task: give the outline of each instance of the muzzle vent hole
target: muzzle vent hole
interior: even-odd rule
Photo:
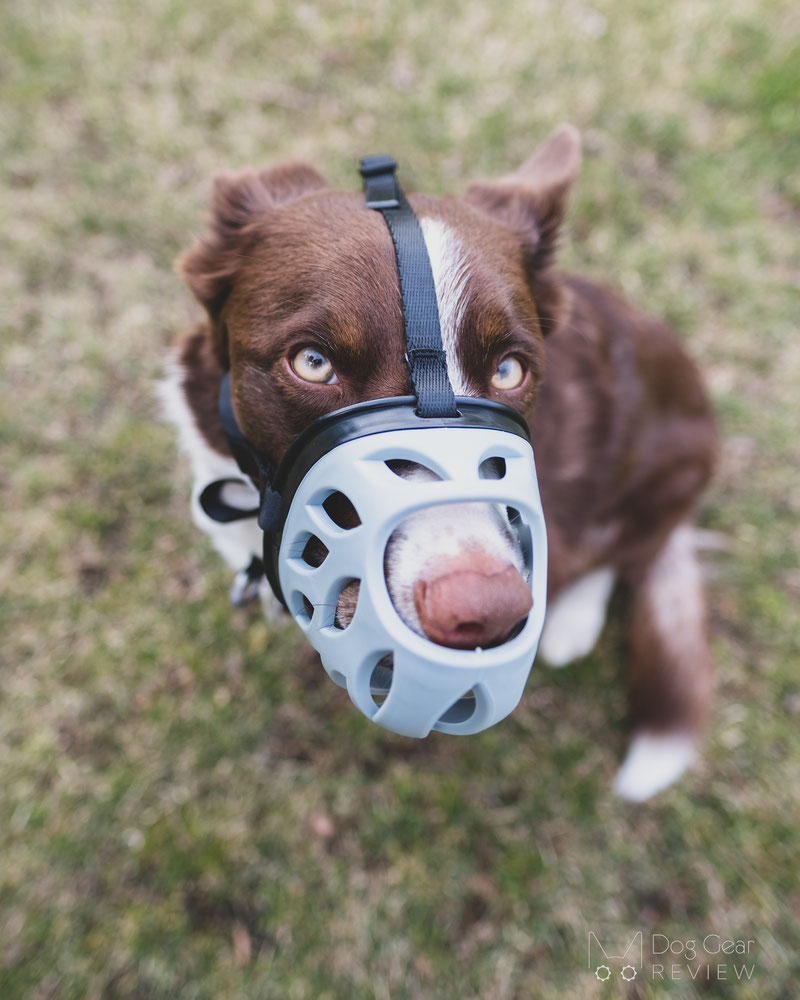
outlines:
[[[342,584],[337,598],[333,626],[337,630],[342,631],[346,629],[352,621],[356,611],[360,589],[360,579],[349,579]]]
[[[323,508],[335,525],[345,530],[349,530],[359,526],[361,521],[356,509],[348,497],[342,493],[337,491],[330,494],[322,503]]]
[[[288,606],[291,613],[302,627],[307,626],[310,622],[314,612],[314,606],[305,594],[298,590],[294,590],[288,597]]]
[[[471,690],[466,693],[445,711],[438,721],[441,723],[461,723],[470,719],[476,710],[477,702],[474,692]]]
[[[328,555],[329,551],[322,541],[312,534],[308,539],[304,547],[301,557],[302,561],[307,565],[315,568],[320,566]]]
[[[380,706],[389,694],[393,678],[393,658],[391,654],[386,654],[377,662],[372,671],[370,678],[370,691],[376,705]]]
[[[519,621],[514,627],[504,641],[509,642],[518,636],[524,629],[528,621],[529,616],[527,615]]]
[[[506,474],[506,462],[504,458],[500,457],[490,457],[481,462],[478,471],[480,479],[498,480],[504,478]]]
[[[385,464],[391,471],[401,479],[412,480],[416,482],[426,482],[441,481],[442,477],[433,470],[423,464],[413,461],[401,459],[392,459],[385,461]]]

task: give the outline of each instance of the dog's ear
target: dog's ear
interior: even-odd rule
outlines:
[[[577,177],[581,162],[581,141],[578,129],[567,123],[559,125],[526,162],[514,173],[495,181],[474,183],[467,191],[466,200],[503,222],[521,238],[525,253],[528,276],[545,333],[554,328],[563,304],[563,292],[559,283],[547,273],[557,251],[559,231],[563,219],[570,190]]]
[[[566,123],[559,126],[516,172],[498,180],[473,184],[467,191],[467,200],[503,221],[522,237],[535,254],[537,267],[544,268],[552,263],[559,229],[564,216],[569,192],[578,174],[581,161],[581,142],[579,132],[572,126]]]
[[[262,221],[272,208],[291,201],[326,186],[325,181],[312,167],[301,163],[292,163],[258,172],[248,171],[233,175],[215,177],[211,205],[210,232],[179,258],[177,266],[182,278],[209,315],[215,351],[223,368],[228,369],[227,337],[221,313],[231,290],[235,276],[247,251],[248,239],[255,223]]]

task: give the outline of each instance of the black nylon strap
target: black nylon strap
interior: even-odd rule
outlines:
[[[395,177],[397,163],[389,156],[372,156],[361,159],[360,170],[364,181],[367,206],[381,213],[392,237],[400,280],[407,344],[407,356],[412,387],[417,400],[417,414],[423,417],[459,416],[448,375],[440,328],[435,286],[427,250],[419,223]]]
[[[201,507],[208,517],[220,523],[229,523],[258,516],[259,508],[244,509],[232,506],[225,501],[222,496],[225,485],[244,485],[244,479],[227,478],[210,482],[203,490],[198,499]]]
[[[210,483],[204,490],[199,499],[204,512],[214,520],[225,523],[258,515],[258,526],[265,532],[279,531],[282,524],[283,506],[281,496],[272,487],[276,468],[252,446],[239,427],[233,407],[230,389],[230,376],[227,372],[221,381],[219,396],[219,414],[232,454],[240,468],[253,482],[259,492],[259,507],[255,510],[241,511],[226,504],[222,499],[222,492],[225,485],[236,480],[224,479]]]

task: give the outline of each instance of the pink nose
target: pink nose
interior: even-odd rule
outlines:
[[[442,562],[435,570],[436,576],[418,579],[414,588],[415,605],[424,633],[433,641],[444,646],[467,649],[495,645],[506,639],[515,625],[530,611],[532,600],[528,586],[515,568],[481,552],[469,552]]]

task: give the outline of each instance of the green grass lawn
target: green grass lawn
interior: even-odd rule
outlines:
[[[800,997],[800,673],[800,502],[797,387],[800,383],[800,17],[792,0],[680,0],[356,2],[6,0],[0,9],[0,590],[0,1000],[435,998],[502,1000],[510,998]],[[371,726],[326,677],[295,631],[228,607],[229,575],[188,520],[188,470],[157,414],[153,387],[170,344],[198,315],[171,264],[202,226],[211,175],[225,169],[306,157],[337,183],[357,189],[356,158],[385,150],[401,160],[405,187],[441,192],[516,167],[559,120],[571,120],[585,133],[586,161],[569,217],[562,262],[607,281],[674,324],[704,368],[719,414],[723,455],[701,522],[727,538],[727,549],[706,556],[718,691],[704,761],[689,778],[647,805],[630,807],[608,793],[626,738],[621,624],[612,621],[594,655],[560,672],[535,667],[522,704],[510,719],[478,736],[407,741]],[[634,982],[599,982],[587,966],[587,935],[592,929],[611,951],[642,930],[646,963]],[[752,940],[744,979],[741,957],[710,954],[703,939]],[[653,954],[663,942],[697,942],[697,959]]]

